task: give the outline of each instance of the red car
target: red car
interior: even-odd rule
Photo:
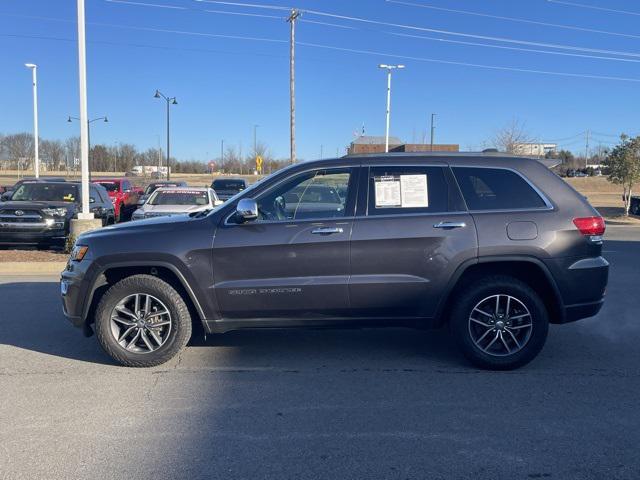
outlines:
[[[129,220],[133,212],[136,208],[138,198],[141,193],[141,189],[132,185],[129,179],[125,178],[109,178],[93,180],[93,182],[101,185],[106,189],[111,200],[114,206],[116,221],[122,221]]]

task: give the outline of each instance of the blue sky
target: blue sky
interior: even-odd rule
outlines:
[[[298,158],[309,159],[319,157],[322,144],[325,157],[341,153],[364,123],[366,134],[384,135],[386,77],[377,63],[403,63],[407,67],[393,76],[391,133],[408,142],[421,140],[431,112],[437,112],[436,143],[460,143],[462,150],[482,148],[493,132],[514,118],[524,121],[530,133],[542,141],[562,139],[561,146],[583,152],[585,129],[596,132],[590,144],[615,141],[614,134],[637,132],[640,73],[640,5],[632,0],[600,0],[398,0],[295,0],[246,1],[253,4],[291,6],[305,10],[297,29],[297,130]],[[253,143],[253,124],[259,124],[258,135],[276,157],[287,157],[289,136],[288,29],[285,11],[185,0],[136,0],[129,3],[101,0],[86,0],[89,109],[91,118],[108,114],[110,124],[94,124],[92,143],[131,142],[144,149],[164,141],[164,104],[152,97],[156,88],[178,98],[179,105],[172,109],[172,154],[182,159],[205,160],[219,156],[221,138],[248,153]],[[39,64],[40,130],[42,138],[62,138],[79,133],[78,125],[66,123],[66,117],[78,112],[76,23],[75,0],[5,0],[0,6],[0,132],[32,131],[30,72],[23,65],[26,61]],[[467,64],[625,79],[589,78],[476,67]],[[316,11],[382,22],[366,23],[309,12]],[[439,30],[472,36],[444,34],[423,29]],[[528,22],[500,19],[495,16],[522,19]],[[478,46],[469,43],[491,44],[502,48]],[[478,37],[500,37],[508,42]],[[140,3],[177,7],[145,6]],[[258,15],[234,15],[227,12]]]

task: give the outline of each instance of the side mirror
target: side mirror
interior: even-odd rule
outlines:
[[[242,198],[238,203],[236,209],[236,213],[239,219],[243,221],[252,221],[258,218],[258,208],[257,203],[254,199],[250,198]]]
[[[214,206],[218,206],[223,204],[224,202],[225,201],[219,199],[214,201]]]
[[[90,197],[90,203],[95,203],[96,201],[94,197]]]

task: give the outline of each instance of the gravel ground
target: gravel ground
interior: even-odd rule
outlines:
[[[57,251],[52,251],[21,249],[2,249],[0,252],[0,263],[3,262],[67,262],[68,254]]]

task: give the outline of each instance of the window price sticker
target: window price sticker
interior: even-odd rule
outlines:
[[[375,191],[375,204],[376,208],[425,208],[429,206],[428,197],[428,190],[427,175],[421,174],[416,175],[393,175],[374,177]]]

